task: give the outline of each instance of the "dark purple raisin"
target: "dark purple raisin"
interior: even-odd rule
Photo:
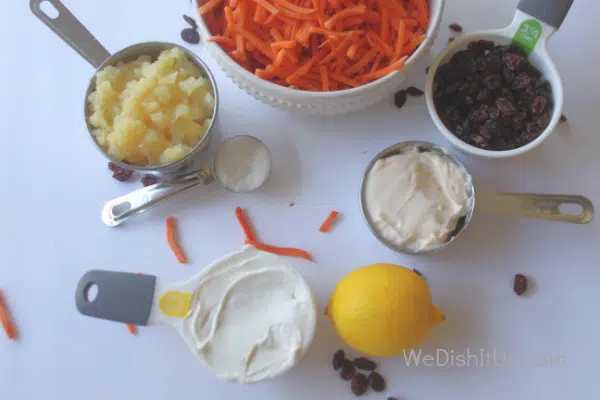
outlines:
[[[121,168],[115,164],[116,163],[110,162],[108,164],[108,168],[109,170],[114,172],[118,169]]]
[[[500,97],[503,97],[509,99],[512,103],[513,101],[514,103],[515,97],[512,90],[509,88],[503,87],[500,92]]]
[[[191,28],[195,30],[196,29],[198,28],[197,24],[194,18],[191,17],[187,15],[183,15],[183,19],[189,24]]]
[[[502,75],[506,83],[511,84],[514,80],[516,76],[515,72],[507,68],[503,68],[502,73]]]
[[[368,378],[368,382],[371,388],[376,392],[382,392],[384,391],[386,387],[386,383],[384,379],[380,374],[375,371],[374,371],[370,373]]]
[[[340,349],[335,352],[333,356],[332,363],[334,370],[339,370],[344,362],[346,358],[345,357],[345,352],[341,349]]]
[[[518,90],[530,88],[533,84],[533,80],[530,76],[523,72],[517,75],[512,84],[512,88]]]
[[[485,88],[482,88],[477,95],[476,99],[478,103],[484,104],[486,105],[491,103],[492,99],[491,93],[489,89]]]
[[[545,109],[548,101],[545,97],[541,96],[536,96],[533,100],[531,106],[531,112],[538,115],[542,113]]]
[[[483,148],[487,147],[487,141],[483,136],[479,135],[474,135],[471,137],[471,141],[477,145],[479,147]]]
[[[499,56],[495,55],[489,55],[484,61],[483,70],[484,74],[489,75],[496,73],[501,72],[502,68],[502,62]]]
[[[502,55],[502,61],[505,67],[510,70],[515,71],[519,69],[521,65],[522,62],[526,59],[524,55],[516,53],[510,52],[511,53],[506,53]]]
[[[526,276],[522,274],[516,274],[514,278],[514,282],[513,289],[516,294],[520,296],[524,294],[527,291],[528,287],[528,280]]]
[[[398,108],[402,108],[405,104],[407,99],[407,94],[406,90],[401,90],[397,92],[396,93],[394,99],[395,106]]]
[[[357,357],[359,358],[355,358],[353,362],[356,367],[363,370],[369,371],[373,371],[376,369],[377,365],[375,362],[365,357]]]
[[[489,139],[488,140],[492,138],[492,134],[486,124],[484,124],[479,127],[479,135],[485,139]]]
[[[340,370],[340,378],[347,381],[353,378],[355,373],[355,367],[353,363],[349,360],[345,359],[342,364]]]
[[[470,118],[474,121],[478,122],[482,122],[486,121],[489,117],[489,115],[486,109],[484,108],[482,109],[477,109],[472,111],[470,115]]]
[[[496,137],[491,140],[491,145],[490,147],[497,151],[507,150],[508,148],[507,141],[505,138],[501,137]]]
[[[418,97],[423,95],[424,93],[425,92],[416,87],[412,86],[411,86],[407,88],[406,89],[407,94],[413,96]]]
[[[451,31],[459,33],[463,31],[463,29],[461,25],[457,23],[453,23],[449,25],[449,28]]]
[[[479,40],[477,41],[469,42],[468,49],[471,50],[475,51],[479,53],[484,53],[487,51],[491,51],[494,47],[494,42],[485,40]]]
[[[562,114],[560,118],[560,122],[564,122],[568,121],[567,117],[563,114]]]
[[[114,172],[113,173],[112,177],[117,180],[121,182],[125,182],[130,180],[132,176],[134,171],[129,169],[123,168],[113,163],[109,163],[109,169]]]
[[[357,374],[356,374],[352,380],[351,385],[351,390],[354,395],[359,396],[363,395],[367,390],[368,388],[368,380],[366,376],[363,374],[359,373]]]
[[[488,115],[490,120],[494,120],[499,118],[500,114],[500,112],[497,107],[492,106],[492,107],[487,108]]]
[[[517,110],[517,109],[514,103],[510,100],[504,97],[498,97],[495,102],[496,106],[501,113],[505,116],[509,117],[515,114]]]
[[[454,55],[451,61],[455,66],[459,74],[464,75],[471,75],[477,73],[476,53],[472,51],[461,51]]]
[[[144,187],[150,186],[157,183],[158,180],[156,176],[152,175],[144,175],[141,180],[142,183]]]
[[[485,87],[491,90],[495,90],[500,88],[501,86],[502,88],[503,81],[503,77],[499,74],[493,74],[488,76],[487,76],[483,79],[483,83]]]
[[[181,38],[186,42],[192,44],[198,44],[200,41],[200,36],[198,32],[194,29],[190,28],[187,28],[181,31]]]

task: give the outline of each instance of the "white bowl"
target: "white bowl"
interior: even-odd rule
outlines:
[[[422,56],[428,53],[437,35],[444,7],[445,0],[429,0],[430,10],[430,24],[426,33],[427,38],[407,61],[403,68],[375,81],[360,87],[334,92],[311,92],[284,87],[259,78],[242,67],[222,50],[218,44],[204,41],[205,46],[224,72],[237,86],[264,103],[285,110],[324,115],[343,114],[362,109],[379,101],[400,89],[407,78],[409,72]],[[201,36],[206,39],[211,35],[196,6],[196,13],[199,31]]]
[[[547,32],[533,52],[529,56],[529,61],[541,72],[543,76],[551,85],[554,107],[551,119],[548,126],[536,139],[524,146],[510,150],[487,150],[479,148],[465,142],[451,132],[442,121],[438,114],[433,97],[433,85],[436,72],[441,65],[445,64],[459,51],[466,49],[470,42],[484,39],[493,41],[496,45],[507,45],[511,43],[513,34],[523,21],[530,17],[518,10],[513,23],[507,28],[500,30],[483,31],[457,38],[446,48],[430,66],[425,91],[427,106],[434,123],[446,139],[458,150],[464,153],[480,157],[497,159],[511,157],[523,154],[539,146],[543,141],[547,139],[554,130],[560,119],[563,107],[563,84],[557,69],[547,53],[545,40],[556,30],[545,26]]]

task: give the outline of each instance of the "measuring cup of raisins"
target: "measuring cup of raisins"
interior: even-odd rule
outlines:
[[[560,76],[546,49],[546,43],[553,33],[560,27],[574,0],[521,0],[517,7],[513,22],[504,29],[483,31],[455,38],[431,66],[428,75],[426,89],[427,106],[434,122],[441,132],[455,148],[468,154],[490,158],[506,158],[524,153],[538,146],[551,134],[561,117],[563,105],[563,88]]]

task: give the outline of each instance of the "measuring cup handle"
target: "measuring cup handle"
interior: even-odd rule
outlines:
[[[536,194],[528,193],[497,193],[483,192],[477,194],[476,205],[477,209],[490,212],[495,212],[518,217],[570,223],[577,224],[586,224],[592,221],[595,213],[593,204],[587,197],[572,195]],[[560,206],[570,204],[578,205],[582,211],[578,214],[565,213],[560,210]]]
[[[114,227],[126,221],[136,215],[142,213],[167,200],[179,193],[200,184],[207,184],[213,181],[209,169],[205,169],[199,172],[194,172],[179,178],[155,184],[138,190],[121,197],[112,200],[106,203],[102,211],[102,221],[108,226]]]
[[[38,18],[61,38],[97,70],[111,55],[101,44],[83,25],[59,0],[30,0],[30,8],[33,14]],[[43,2],[48,2],[57,10],[58,14],[57,18],[52,18],[43,11],[40,6]]]
[[[562,23],[566,17],[574,0],[520,0],[517,9],[539,20],[556,29],[559,29]]]
[[[80,313],[87,316],[138,325],[147,325],[153,304],[156,281],[156,276],[111,271],[91,270],[84,274],[77,285],[75,296],[76,307]],[[89,295],[94,285],[98,291],[94,299]]]

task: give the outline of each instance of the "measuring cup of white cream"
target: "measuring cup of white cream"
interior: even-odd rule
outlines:
[[[316,329],[316,305],[310,287],[297,270],[278,256],[260,251],[246,245],[243,249],[223,257],[186,282],[170,283],[151,275],[95,270],[87,272],[79,281],[75,297],[77,309],[86,316],[139,325],[170,325],[179,332],[192,352],[221,379],[243,383],[253,383],[280,375],[298,363],[310,346]],[[89,296],[95,286],[96,297]]]
[[[264,185],[270,176],[272,161],[270,152],[266,145],[258,138],[247,135],[239,135],[226,140],[220,144],[213,158],[212,167],[190,173],[173,179],[162,181],[107,202],[102,211],[102,221],[109,226],[116,226],[137,215],[171,198],[181,192],[201,184],[209,184],[216,180],[223,187],[236,193],[246,193],[257,189]]]
[[[518,217],[579,224],[589,223],[594,217],[594,207],[590,200],[582,196],[545,194],[478,192],[476,197],[472,177],[462,162],[448,150],[429,142],[414,141],[396,144],[380,152],[371,162],[365,171],[360,191],[360,200],[363,216],[373,234],[385,245],[395,251],[407,254],[423,254],[440,250],[458,239],[466,230],[471,221],[476,203],[479,210]],[[578,214],[561,213],[560,207],[567,204],[577,204],[582,211]]]
[[[571,7],[573,0],[520,0],[512,23],[504,29],[482,31],[456,38],[438,57],[430,67],[425,91],[428,110],[436,126],[449,142],[460,151],[473,155],[490,158],[503,158],[515,156],[526,152],[540,145],[551,133],[559,122],[563,106],[563,85],[558,71],[547,52],[546,45],[548,40],[560,27]],[[544,131],[533,141],[521,147],[510,150],[495,151],[478,148],[461,140],[448,129],[438,114],[433,97],[433,88],[438,68],[450,61],[456,53],[467,48],[470,43],[481,40],[487,40],[499,45],[513,44],[521,49],[528,55],[531,62],[551,85],[553,100],[553,111],[550,122]]]

